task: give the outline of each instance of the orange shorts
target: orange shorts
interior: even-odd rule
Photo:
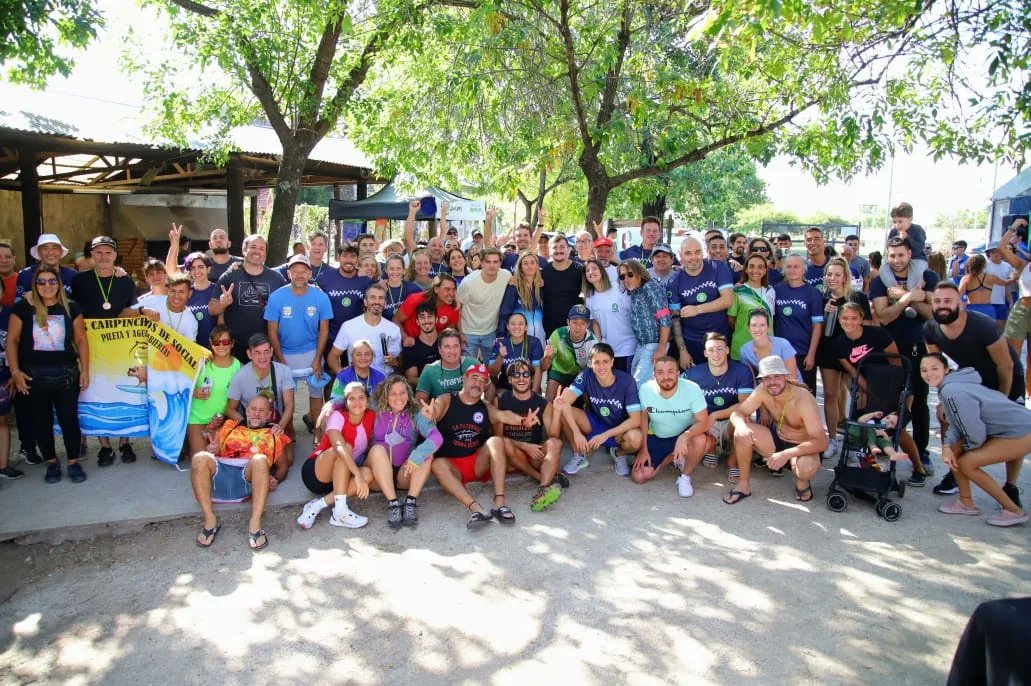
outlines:
[[[475,473],[475,465],[479,451],[468,456],[448,458],[437,458],[440,459],[446,459],[458,469],[462,483],[467,484],[471,482],[486,482],[490,480],[491,474],[489,468],[484,475],[478,477]]]

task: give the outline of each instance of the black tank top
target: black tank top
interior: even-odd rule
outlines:
[[[473,455],[484,446],[492,431],[487,409],[482,399],[471,405],[463,402],[458,393],[451,396],[449,408],[441,420],[436,423],[443,437],[443,445],[434,454],[438,457],[452,458]]]

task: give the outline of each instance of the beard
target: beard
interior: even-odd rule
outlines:
[[[948,310],[946,315],[940,310],[936,309],[933,314],[934,320],[941,324],[950,324],[955,322],[960,316],[960,309],[958,308]]]
[[[216,255],[224,255],[229,253],[229,247],[224,247],[222,248],[211,248],[212,253]]]

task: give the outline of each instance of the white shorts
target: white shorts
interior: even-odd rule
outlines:
[[[314,349],[313,351],[295,354],[284,354],[284,359],[287,366],[292,370],[311,369],[311,363],[314,356]],[[313,388],[307,381],[309,374],[319,374],[322,370],[322,365],[320,359],[319,369],[313,370],[308,374],[299,377],[295,376],[295,383],[299,386],[303,382],[308,389],[310,398],[322,398],[322,388]]]

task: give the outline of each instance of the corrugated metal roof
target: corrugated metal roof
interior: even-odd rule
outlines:
[[[63,93],[24,91],[19,90],[16,97],[10,97],[10,90],[0,108],[0,127],[29,132],[107,143],[128,143],[163,148],[179,148],[170,141],[155,138],[146,132],[148,120],[139,106],[107,100]],[[229,136],[238,152],[259,155],[280,156],[282,147],[276,134],[270,126],[251,125],[234,129]],[[327,136],[311,151],[310,160],[357,167],[371,168],[370,160],[346,138]],[[206,146],[198,139],[189,141],[192,149],[202,150]]]

